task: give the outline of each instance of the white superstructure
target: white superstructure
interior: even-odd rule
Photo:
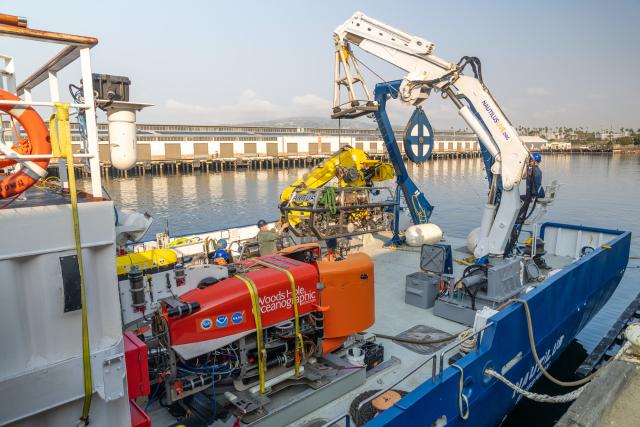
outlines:
[[[85,396],[83,365],[82,305],[72,209],[66,196],[58,192],[37,191],[30,195],[15,200],[13,204],[0,209],[0,234],[4,238],[0,250],[0,293],[3,297],[0,318],[0,425],[40,426],[49,425],[79,425]],[[115,269],[116,233],[113,202],[102,199],[95,106],[93,96],[90,50],[98,41],[94,38],[57,33],[1,24],[0,37],[25,39],[35,44],[54,43],[63,47],[52,59],[43,58],[43,65],[21,83],[16,84],[15,67],[21,60],[19,45],[12,52],[3,52],[2,89],[18,94],[24,100],[20,105],[37,107],[44,119],[48,119],[57,102],[64,101],[57,74],[67,67],[78,66],[84,85],[84,103],[71,103],[71,113],[85,112],[87,133],[81,152],[74,155],[75,162],[87,162],[90,173],[92,197],[80,198],[78,206],[79,226],[84,272],[91,372],[91,402],[89,420],[92,426],[123,426],[131,423],[125,376],[125,365],[116,273]],[[64,160],[57,160],[63,189],[68,186]],[[31,91],[42,86],[48,86],[48,97],[36,100]],[[2,151],[18,158],[19,164],[28,161],[30,157],[11,154],[9,144]],[[30,158],[54,157],[38,155]]]

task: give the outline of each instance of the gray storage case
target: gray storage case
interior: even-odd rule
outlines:
[[[406,276],[405,303],[422,308],[427,309],[433,307],[439,290],[440,278],[425,272],[416,272]]]

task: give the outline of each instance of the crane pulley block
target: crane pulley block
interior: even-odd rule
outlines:
[[[430,158],[434,144],[434,134],[430,123],[426,115],[421,107],[417,107],[412,115],[405,128],[404,132],[403,141],[405,153],[411,162],[419,164],[425,162]]]

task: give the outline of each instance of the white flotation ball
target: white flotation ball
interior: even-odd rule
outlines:
[[[466,241],[466,246],[469,252],[473,254],[478,243],[480,234],[480,227],[478,227],[474,229],[468,234]]]
[[[407,245],[412,246],[420,246],[424,244],[434,244],[439,242],[443,236],[443,232],[440,227],[432,223],[420,224],[410,226],[406,229],[405,236]]]

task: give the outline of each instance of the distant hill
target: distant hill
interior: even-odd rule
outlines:
[[[285,127],[320,128],[336,128],[340,127],[344,129],[376,129],[377,126],[373,120],[365,117],[356,119],[342,120],[340,122],[336,119],[325,118],[321,117],[293,117],[287,118],[270,120],[245,123],[240,124],[244,126]]]
[[[377,125],[374,120],[365,116],[355,119],[344,119],[339,122],[337,119],[333,119],[320,117],[294,117],[261,121],[250,122],[235,124],[235,126],[281,127],[300,128],[329,128],[336,129],[340,127],[344,129],[365,129],[363,130],[377,129]],[[470,132],[467,127],[462,129],[456,129],[455,132],[464,133]],[[403,132],[404,126],[394,126],[395,132]],[[436,129],[435,132],[449,132],[449,130],[440,130]]]

